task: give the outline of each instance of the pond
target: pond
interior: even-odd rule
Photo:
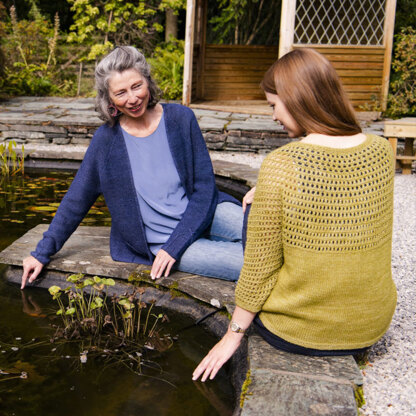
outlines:
[[[74,415],[105,416],[116,415],[231,415],[234,402],[233,391],[226,370],[222,371],[215,381],[204,384],[191,382],[192,370],[217,340],[201,327],[196,326],[180,331],[192,323],[190,319],[183,316],[175,316],[169,311],[170,323],[163,326],[162,332],[176,335],[171,348],[163,352],[143,350],[143,361],[148,363],[141,376],[132,372],[128,362],[122,363],[109,362],[98,356],[81,363],[79,342],[61,343],[51,342],[55,330],[52,325],[59,323],[54,302],[48,292],[30,287],[22,291],[17,286],[7,283],[2,275],[6,265],[0,265],[0,412],[3,416]],[[50,222],[59,203],[73,177],[72,173],[37,172],[3,181],[0,185],[0,251],[37,224]],[[95,225],[109,225],[110,221],[107,209],[103,200],[98,200],[82,224]]]

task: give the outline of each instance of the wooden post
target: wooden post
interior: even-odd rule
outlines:
[[[197,99],[204,99],[204,77],[205,55],[206,36],[207,16],[207,12],[208,0],[198,0],[198,37],[197,42],[199,45],[197,67]]]
[[[81,61],[80,63],[78,77],[77,94],[77,98],[80,94],[81,90],[81,82],[83,67],[83,62]]]
[[[396,4],[396,0],[387,0],[386,3],[385,15],[384,28],[384,43],[385,51],[384,55],[383,74],[382,82],[381,99],[381,107],[384,112],[386,108],[390,75],[390,70],[392,58],[392,50],[394,30],[395,16]]]
[[[295,25],[296,5],[296,0],[282,0],[281,17],[280,28],[279,51],[279,58],[289,52],[293,47]]]
[[[194,34],[195,6],[195,0],[187,0],[186,22],[185,41],[185,48],[184,53],[185,57],[184,62],[183,87],[183,94],[182,101],[183,105],[189,106],[191,101],[192,83],[192,72],[193,54],[194,40],[193,42]]]

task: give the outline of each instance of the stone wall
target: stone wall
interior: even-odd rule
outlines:
[[[6,101],[0,102],[0,142],[14,139],[17,143],[25,145],[25,153],[29,159],[58,159],[81,160],[86,149],[95,131],[102,123],[94,109],[94,99],[73,99],[53,97],[21,97]],[[266,153],[291,141],[282,127],[273,122],[269,116],[256,116],[227,112],[221,112],[209,110],[195,109],[194,111],[209,149],[218,151],[233,152],[245,152]]]

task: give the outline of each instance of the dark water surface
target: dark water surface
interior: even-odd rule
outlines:
[[[0,370],[9,374],[0,373],[0,416],[12,416],[87,415],[92,416],[201,415],[227,415],[232,413],[233,395],[226,371],[222,371],[217,377],[215,382],[195,383],[191,380],[192,370],[217,340],[200,327],[193,327],[180,333],[170,349],[162,353],[154,351],[144,352],[144,358],[150,361],[153,368],[144,370],[145,375],[139,376],[122,364],[109,364],[99,357],[89,358],[85,364],[80,363],[80,347],[79,343],[65,344],[50,343],[50,339],[54,333],[52,323],[60,323],[54,312],[56,306],[48,292],[30,287],[22,291],[17,286],[7,283],[2,276],[5,266],[0,264]],[[73,176],[68,173],[49,173],[32,174],[2,182],[0,186],[0,251],[38,223],[49,223]],[[109,225],[108,211],[103,201],[98,200],[82,224],[95,225]],[[162,333],[174,334],[191,323],[188,318],[167,313],[171,322],[163,327]],[[27,378],[20,378],[22,373],[27,373]]]

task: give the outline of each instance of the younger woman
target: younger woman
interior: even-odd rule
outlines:
[[[193,380],[212,378],[237,349],[245,332],[253,320],[258,331],[273,347],[290,352],[314,356],[355,354],[362,351],[380,339],[389,327],[396,306],[396,290],[391,274],[391,252],[393,207],[394,157],[388,141],[380,137],[363,134],[335,70],[327,59],[312,49],[297,49],[282,57],[266,73],[262,83],[267,99],[273,110],[273,119],[283,124],[291,137],[301,137],[300,141],[291,143],[276,150],[266,157],[261,168],[249,218],[244,263],[236,289],[236,308],[227,333],[202,361],[193,373]]]

